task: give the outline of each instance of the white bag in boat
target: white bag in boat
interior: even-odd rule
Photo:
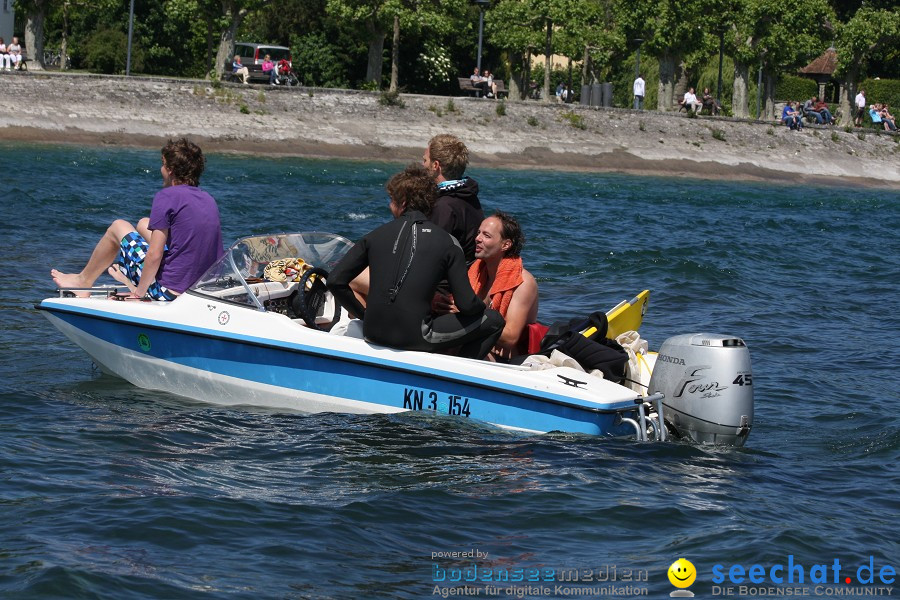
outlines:
[[[625,350],[629,357],[626,367],[626,378],[625,385],[642,396],[646,396],[652,370],[646,358],[648,347],[647,341],[642,339],[637,331],[632,330],[624,332],[615,339]]]
[[[572,358],[565,354],[554,349],[549,357],[544,355],[537,354],[528,356],[521,364],[530,368],[528,370],[546,370],[561,367],[569,367],[579,371],[584,371],[580,364]]]
[[[584,368],[573,358],[557,350],[553,350],[549,357],[544,355],[538,354],[528,356],[521,364],[530,368],[528,370],[546,370],[561,367],[568,367],[580,371],[585,372]],[[587,373],[588,374],[603,379],[604,377],[602,371],[595,369]]]

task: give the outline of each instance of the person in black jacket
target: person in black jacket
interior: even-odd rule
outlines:
[[[430,140],[423,156],[423,165],[431,174],[437,187],[437,198],[432,216],[432,221],[450,233],[462,246],[467,264],[471,264],[475,258],[475,239],[480,225],[485,217],[478,196],[479,187],[476,181],[464,175],[468,162],[469,152],[465,144],[455,136],[441,133]]]
[[[498,312],[487,308],[475,295],[468,281],[466,263],[460,245],[452,236],[428,219],[434,207],[435,197],[434,181],[425,169],[415,164],[391,178],[386,187],[391,198],[390,208],[395,220],[372,231],[355,244],[334,268],[328,278],[328,287],[339,303],[353,315],[363,319],[363,332],[368,341],[404,350],[437,351],[458,347],[460,356],[482,358],[491,350],[502,332],[505,322]],[[441,280],[447,280],[459,312],[433,317],[430,304]],[[365,307],[350,288],[351,280],[369,267],[369,288]]]

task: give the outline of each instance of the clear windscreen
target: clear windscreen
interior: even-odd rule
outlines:
[[[247,284],[259,282],[265,279],[264,271],[271,261],[298,258],[310,265],[330,271],[353,244],[350,240],[334,234],[317,232],[252,236],[238,239],[215,264],[190,288],[191,292],[257,308],[261,306]]]

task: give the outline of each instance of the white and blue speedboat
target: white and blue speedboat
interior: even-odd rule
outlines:
[[[397,350],[372,344],[363,339],[359,322],[348,319],[325,291],[322,278],[352,244],[333,234],[304,233],[242,238],[188,291],[172,302],[117,301],[116,287],[91,288],[91,298],[73,297],[67,290],[36,305],[65,336],[86,351],[102,370],[139,386],[222,405],[248,405],[309,412],[385,413],[415,410],[454,415],[525,432],[561,431],[606,436],[635,436],[640,439],[665,439],[667,430],[704,442],[742,446],[750,432],[753,415],[752,382],[749,353],[743,341],[732,336],[692,334],[673,337],[643,359],[653,373],[643,393],[566,366],[539,370],[438,354]],[[317,268],[306,271],[300,281],[276,281],[266,270],[275,260],[298,258]]]

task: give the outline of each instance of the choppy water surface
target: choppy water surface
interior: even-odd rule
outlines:
[[[408,414],[390,416],[304,415],[216,407],[141,389],[95,372],[88,357],[49,325],[32,304],[53,292],[49,269],[79,269],[110,220],[144,216],[160,183],[158,152],[0,145],[16,166],[0,176],[1,387],[0,392],[0,596],[7,598],[422,598],[434,595],[434,579],[474,565],[486,570],[618,568],[620,587],[623,569],[647,573],[646,582],[632,583],[658,598],[673,590],[665,571],[681,555],[697,566],[696,595],[716,595],[713,566],[788,564],[804,564],[808,586],[811,566],[841,561],[841,580],[872,558],[876,576],[883,565],[900,566],[897,537],[900,439],[896,345],[900,337],[900,199],[896,192],[604,175],[473,169],[487,209],[502,208],[519,216],[528,237],[524,259],[540,283],[542,321],[609,307],[647,287],[653,295],[641,334],[655,345],[678,332],[709,331],[739,335],[748,343],[753,357],[756,421],[746,449],[719,449],[675,443],[649,444],[566,435],[519,436],[459,420]],[[219,201],[227,242],[245,234],[292,230],[329,230],[355,239],[390,217],[383,182],[399,167],[381,163],[210,156],[203,184]],[[526,597],[564,597],[552,584],[544,591],[525,581],[513,592]],[[483,557],[433,558],[434,553],[472,551]],[[485,597],[491,590],[479,582],[469,586]],[[510,597],[504,582],[495,597]]]

